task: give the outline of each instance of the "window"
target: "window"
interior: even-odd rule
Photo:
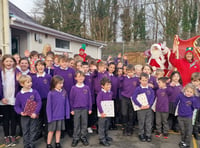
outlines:
[[[65,49],[70,49],[70,42],[68,41],[63,40],[59,39],[56,39],[56,48]]]

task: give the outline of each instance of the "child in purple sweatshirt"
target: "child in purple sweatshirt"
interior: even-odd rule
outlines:
[[[168,137],[168,133],[169,127],[168,123],[169,107],[169,96],[170,92],[168,88],[167,87],[167,81],[170,79],[166,77],[161,77],[159,78],[158,79],[158,85],[159,87],[156,92],[156,100],[157,98],[156,105],[156,127],[157,131],[156,133],[156,137],[160,137],[163,129],[163,134],[164,138],[167,139]],[[163,128],[162,127],[163,125]]]
[[[110,91],[111,89],[111,81],[107,78],[103,78],[100,82],[102,88],[100,92],[98,93],[97,98],[97,108],[99,111],[101,115],[101,117],[99,117],[98,122],[98,127],[99,125],[98,131],[100,144],[104,146],[110,146],[110,143],[108,142],[112,141],[112,138],[108,136],[108,131],[110,122],[110,118],[108,117],[106,117],[106,115],[103,110],[101,104],[102,101],[105,101],[112,100],[112,92]]]
[[[72,147],[76,147],[79,141],[80,140],[81,140],[84,146],[90,145],[89,144],[87,138],[87,132],[88,118],[88,114],[91,114],[92,112],[92,99],[90,89],[88,86],[83,83],[84,82],[85,76],[83,72],[81,71],[77,71],[75,75],[75,80],[77,81],[76,85],[73,86],[70,93],[70,101],[71,113],[74,117],[74,129],[73,136]]]
[[[197,102],[196,96],[194,95],[197,95],[196,89],[194,85],[189,83],[183,88],[183,92],[177,97],[176,101],[175,105],[176,104],[178,112],[178,122],[180,127],[181,133],[181,141],[179,144],[180,147],[183,148],[190,147],[191,140],[192,134],[192,120],[193,112],[195,108],[199,108],[199,104]]]
[[[135,104],[140,107],[141,110],[138,110],[137,113],[139,129],[139,133],[138,133],[140,141],[145,142],[145,141],[150,142],[151,142],[152,123],[152,118],[153,114],[152,113],[151,106],[153,105],[154,99],[155,97],[154,92],[152,88],[148,86],[149,76],[148,74],[144,73],[142,73],[140,77],[140,86],[137,87],[134,92],[132,98]],[[140,104],[137,100],[137,96],[140,94],[145,94],[147,98],[148,104],[149,105],[144,105]]]
[[[52,78],[51,82],[51,86],[50,90],[52,90],[48,93],[46,110],[47,114],[48,124],[48,131],[47,144],[47,148],[53,148],[51,144],[54,133],[54,131],[56,131],[55,136],[56,136],[56,140],[55,147],[57,148],[61,148],[60,142],[61,130],[65,130],[65,122],[64,118],[69,119],[70,115],[70,110],[68,96],[66,90],[62,89],[64,81],[63,77],[59,76],[60,75],[56,75]]]
[[[21,115],[21,123],[23,134],[24,148],[34,147],[34,139],[38,131],[37,132],[36,128],[38,124],[38,117],[41,107],[41,99],[39,93],[35,90],[31,88],[32,86],[32,80],[30,76],[28,75],[23,75],[19,78],[19,82],[22,87],[23,87],[20,92],[16,95],[15,110],[17,113]],[[28,100],[28,99],[32,99],[37,102],[37,106],[35,112],[33,112],[29,117],[26,112],[24,112],[25,107]]]

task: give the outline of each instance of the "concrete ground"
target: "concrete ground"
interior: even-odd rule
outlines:
[[[140,142],[137,136],[137,128],[136,130],[132,136],[124,136],[122,135],[122,131],[118,129],[119,130],[110,130],[109,132],[109,136],[113,138],[113,142],[111,144],[110,148],[179,148],[178,144],[180,141],[180,135],[179,133],[175,133],[171,131],[168,139],[164,139],[163,137],[158,138],[157,139],[153,133],[152,136],[152,142],[149,143],[145,142]],[[99,145],[98,136],[96,133],[92,133],[94,134],[89,134],[89,141],[90,145],[86,147],[91,148],[103,148],[103,146]],[[63,148],[67,148],[71,147],[72,137],[71,139],[68,135],[64,135],[66,136],[62,139],[61,138],[61,143]],[[43,138],[42,138],[37,141],[36,142],[36,148],[44,148],[46,147],[46,143],[45,143]],[[192,144],[191,148],[200,148],[200,141],[196,141],[193,137],[191,144],[192,142]],[[5,146],[2,142],[3,133],[2,128],[1,126],[0,128],[0,134],[1,138],[0,143],[0,148],[6,147]],[[19,142],[15,147],[16,148],[23,148],[23,138],[21,138],[20,137]],[[84,147],[80,141],[77,147],[78,148],[82,148]],[[53,143],[54,145],[54,140]]]

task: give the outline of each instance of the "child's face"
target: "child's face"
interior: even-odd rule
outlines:
[[[166,87],[166,83],[163,82],[159,80],[158,83],[159,88],[165,88]]]
[[[46,65],[46,67],[52,67],[53,63],[53,59],[50,57],[46,57],[45,61]]]
[[[75,79],[77,82],[78,83],[83,83],[83,82],[85,79],[86,78],[82,75],[78,74],[75,78]]]
[[[55,87],[56,89],[61,90],[63,86],[64,81],[61,81],[57,83]]]
[[[91,72],[93,72],[97,69],[96,65],[90,65],[89,69],[90,69]]]
[[[199,87],[200,85],[200,80],[194,80],[190,82],[192,82],[192,83],[195,87]]]
[[[21,60],[21,63],[20,61],[19,65],[22,71],[24,71],[28,70],[29,64],[27,60]]]
[[[123,74],[123,70],[122,69],[118,69],[118,74],[117,72],[118,76],[122,76]]]
[[[55,58],[54,59],[54,63],[57,65],[59,65],[59,62],[57,57]]]
[[[179,73],[178,75],[177,73],[173,75],[172,80],[174,82],[178,83],[180,79]]]
[[[151,74],[151,69],[147,66],[146,65],[143,69],[143,72],[147,74]]]
[[[17,63],[18,65],[20,58],[20,56],[16,54],[13,56]]]
[[[8,69],[10,69],[14,67],[14,63],[13,59],[9,58],[6,58],[3,63],[5,68]]]
[[[126,76],[127,72],[127,67],[125,65],[123,68],[123,72]]]
[[[144,77],[141,77],[140,82],[140,84],[144,87],[148,86],[148,78]]]
[[[115,65],[113,64],[111,64],[108,68],[109,73],[113,73],[115,70]]]
[[[119,62],[117,65],[117,68],[122,68],[123,67],[123,63]]]
[[[106,91],[110,91],[111,89],[111,83],[105,83],[105,85],[102,85],[102,88]]]
[[[31,59],[38,60],[38,55],[33,55],[31,58]]]
[[[23,88],[27,89],[31,89],[32,85],[32,81],[31,80],[27,80],[23,83],[25,84],[21,84]]]
[[[132,70],[128,70],[127,72],[127,76],[132,77],[134,76],[134,71]]]
[[[74,64],[74,60],[72,60],[69,62],[69,66],[72,68],[73,68],[75,63]]]
[[[76,69],[78,70],[82,70],[82,63],[80,62],[79,61],[76,65]]]
[[[157,79],[163,77],[164,76],[163,73],[157,73],[156,76]]]
[[[37,64],[36,68],[38,73],[43,73],[45,68],[45,66],[44,65],[39,63],[40,64]]]
[[[87,65],[83,65],[82,68],[84,73],[87,73],[89,70],[89,66]]]
[[[186,95],[184,96],[191,97],[195,94],[194,93],[193,89],[189,88],[187,88],[184,93]]]
[[[141,72],[142,74],[142,69],[136,68],[135,70],[135,74],[138,76],[140,76]]]
[[[66,69],[68,67],[69,63],[63,60],[59,60],[61,61],[59,63],[61,68]]]
[[[102,65],[98,67],[98,71],[102,73],[105,72],[106,68],[106,66],[104,65]]]

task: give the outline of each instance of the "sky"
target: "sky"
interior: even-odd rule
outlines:
[[[31,15],[31,11],[34,7],[35,6],[34,3],[35,0],[8,0],[11,2],[19,8],[25,12],[29,15]]]

